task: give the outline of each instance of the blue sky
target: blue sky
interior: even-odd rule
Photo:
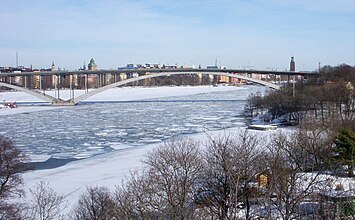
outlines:
[[[36,68],[49,67],[53,59],[57,66],[68,69],[77,69],[93,57],[100,68],[115,68],[130,63],[159,63],[204,66],[214,64],[216,56],[220,65],[233,68],[248,66],[259,69],[274,68],[281,70],[288,68],[291,55],[295,56],[297,70],[315,70],[318,66],[318,61],[322,64],[337,65],[343,63],[354,65],[355,51],[355,0],[296,0],[292,1],[278,0],[171,0],[85,0],[0,0],[0,66],[15,66],[16,50],[19,54],[19,64],[27,66],[32,65]]]

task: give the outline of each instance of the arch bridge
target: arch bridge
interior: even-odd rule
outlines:
[[[309,72],[305,73],[265,71],[243,70],[234,71],[223,69],[146,69],[139,69],[129,70],[115,70],[93,71],[69,71],[47,72],[34,72],[12,73],[6,73],[4,74],[0,73],[0,86],[5,87],[24,92],[57,106],[70,105],[75,105],[82,101],[102,92],[112,88],[147,79],[166,76],[177,75],[186,75],[197,74],[219,76],[223,76],[240,79],[262,85],[276,90],[280,89],[280,86],[269,82],[234,73],[234,72],[243,73],[254,73],[267,74],[284,75],[288,74],[288,76],[293,75],[311,75]],[[71,80],[72,76],[76,74],[80,75],[84,74],[86,75],[85,88],[86,93],[75,98],[71,91],[71,96],[69,100],[64,100],[59,98],[59,85],[58,88],[58,97],[50,96],[37,90],[30,89],[25,87],[18,86],[11,83],[11,77],[18,76],[25,76],[23,77],[32,76],[57,76],[57,83],[59,83],[58,78],[69,75]],[[104,74],[136,73],[140,74],[149,72],[153,74],[143,75],[115,82],[111,84],[103,86],[91,91],[88,91],[87,86],[87,76],[90,74],[95,74],[99,75]],[[10,77],[10,83],[6,81],[6,77]],[[73,89],[70,83],[70,89]]]

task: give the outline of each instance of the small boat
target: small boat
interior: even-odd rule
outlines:
[[[16,108],[17,106],[16,107],[16,102],[3,102],[3,105],[2,106],[6,108]]]

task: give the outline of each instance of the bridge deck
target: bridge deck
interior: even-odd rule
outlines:
[[[89,70],[75,71],[56,71],[52,72],[48,71],[42,72],[31,72],[9,73],[0,73],[0,76],[6,77],[19,76],[26,76],[39,75],[43,76],[50,75],[63,75],[86,74],[102,74],[109,73],[113,74],[128,73],[135,73],[142,74],[147,72],[152,73],[156,73],[169,72],[173,73],[180,72],[192,72],[203,73],[201,72],[207,73],[212,72],[231,73],[235,73],[258,74],[262,74],[285,75],[296,75],[307,76],[320,74],[317,72],[308,72],[302,71],[304,72],[280,71],[256,70],[234,69],[214,69],[210,68],[204,69],[182,68],[177,68],[175,69],[129,69],[107,70],[97,70],[93,71]]]
[[[235,73],[256,73],[265,74],[288,75],[313,75],[316,73],[302,72],[290,72],[286,71],[282,72],[274,71],[241,70],[225,69],[121,69],[119,70],[109,70],[87,71],[69,71],[47,72],[38,72],[14,73],[0,74],[0,78],[18,76],[46,76],[57,75],[61,76],[79,74],[105,74],[134,73],[138,73],[138,77],[131,78],[116,82],[106,85],[80,96],[71,98],[70,100],[64,100],[46,95],[36,91],[21,87],[1,82],[0,86],[4,86],[10,88],[22,91],[42,99],[54,105],[74,105],[92,96],[102,92],[108,89],[124,85],[130,83],[146,79],[164,76],[192,74],[199,74],[219,76],[223,76],[240,79],[266,86],[273,89],[279,89],[281,87],[272,83],[238,74]],[[139,75],[139,73],[146,73],[148,72],[153,74]]]

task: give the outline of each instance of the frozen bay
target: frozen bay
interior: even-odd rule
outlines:
[[[137,88],[133,90],[126,89],[125,91],[132,91],[133,95],[128,92],[127,96],[132,99],[121,99],[112,97],[117,94],[117,90],[113,90],[106,95],[106,99],[98,97],[78,106],[65,108],[51,108],[45,111],[35,111],[18,114],[3,115],[0,119],[2,133],[14,139],[18,147],[29,154],[33,162],[51,158],[63,160],[81,159],[104,153],[160,142],[174,136],[184,135],[231,128],[240,126],[244,124],[243,109],[247,98],[250,93],[260,91],[264,92],[266,88],[259,86],[245,86],[241,87],[227,87],[223,88],[207,87],[189,87],[155,88],[152,96],[147,95],[147,88]],[[104,102],[95,105],[91,102]],[[188,90],[185,94],[183,89]]]

